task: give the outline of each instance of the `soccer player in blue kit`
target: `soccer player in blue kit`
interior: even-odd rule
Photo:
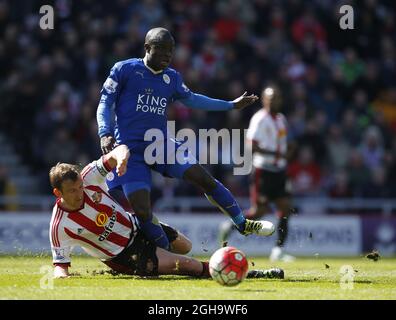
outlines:
[[[144,59],[134,58],[118,62],[114,65],[102,88],[100,101],[97,112],[98,131],[103,154],[109,153],[117,144],[126,144],[131,151],[131,156],[128,162],[127,174],[121,177],[115,175],[107,181],[110,193],[119,203],[130,206],[138,217],[143,233],[158,246],[169,250],[169,242],[161,226],[153,215],[150,203],[151,175],[151,170],[155,170],[165,176],[182,179],[196,186],[203,191],[208,200],[230,217],[239,232],[244,235],[253,234],[268,236],[275,231],[274,225],[268,221],[256,221],[246,219],[240,207],[228,189],[205,170],[190,153],[185,156],[186,163],[166,163],[167,155],[164,163],[147,164],[144,157],[145,148],[153,142],[144,140],[145,133],[149,130],[155,128],[161,130],[164,136],[164,150],[168,150],[169,144],[173,144],[172,148],[177,156],[180,144],[167,134],[167,122],[166,109],[169,103],[177,100],[192,108],[215,111],[224,111],[234,109],[241,109],[253,103],[259,98],[255,95],[249,95],[245,92],[242,96],[232,101],[227,101],[215,99],[191,92],[183,82],[181,75],[176,71],[169,67],[173,54],[175,42],[169,31],[163,28],[155,28],[148,31],[145,38],[145,55]],[[112,124],[113,111],[115,115],[115,124],[113,129]]]

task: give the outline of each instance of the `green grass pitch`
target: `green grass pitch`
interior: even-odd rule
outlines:
[[[113,276],[104,271],[108,270],[106,266],[93,258],[81,256],[74,256],[71,270],[74,276],[67,279],[58,279],[53,281],[53,288],[45,288],[50,284],[40,271],[51,270],[51,258],[47,256],[0,256],[0,299],[133,299],[178,300],[187,299],[191,300],[206,299],[236,300],[245,299],[355,299],[396,299],[396,259],[381,259],[375,262],[362,257],[358,258],[300,258],[296,262],[287,264],[283,263],[272,264],[265,258],[249,258],[249,268],[257,268],[282,267],[285,271],[285,280],[247,279],[237,287],[223,287],[212,280],[195,279],[182,276],[163,276],[147,279],[131,276]],[[340,285],[341,278],[340,269],[343,265],[350,265],[353,269],[353,289],[342,289]],[[44,287],[40,288],[40,280]]]

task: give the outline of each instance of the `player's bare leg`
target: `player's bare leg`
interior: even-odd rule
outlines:
[[[149,191],[145,189],[135,191],[127,196],[129,202],[134,212],[138,217],[138,218],[144,222],[150,219],[151,213],[150,193]]]
[[[169,250],[170,248],[168,239],[158,220],[152,213],[150,196],[150,192],[145,189],[141,189],[127,195],[128,200],[135,214],[139,220],[141,229],[147,238],[157,245],[159,247]]]
[[[178,254],[186,254],[190,252],[192,248],[192,243],[185,235],[178,231],[178,236],[175,240],[170,243],[171,252]]]
[[[253,234],[264,236],[268,236],[272,234],[275,229],[273,224],[268,221],[255,221],[246,219],[239,205],[229,190],[223,186],[220,182],[213,177],[199,164],[195,164],[185,171],[183,178],[197,187],[202,190],[209,201],[216,206],[225,214],[229,216],[240,233],[244,235]]]
[[[206,193],[210,192],[214,190],[216,186],[216,182],[214,178],[200,165],[197,164],[192,166],[184,172],[183,178],[188,182],[192,184],[203,192]]]
[[[178,230],[178,236],[175,240],[170,243],[170,248],[171,252],[177,253],[180,254],[186,254],[191,251],[192,247],[192,244],[190,240],[184,235],[180,232]],[[132,206],[131,206],[122,189],[123,188],[114,188],[110,190],[109,191],[110,195],[120,204],[122,205],[124,209],[128,211],[133,212]]]
[[[210,278],[208,262],[202,262],[197,260],[193,258],[182,255],[171,253],[161,248],[157,248],[156,253],[158,260],[158,271],[159,275],[186,275],[204,278]],[[279,279],[284,279],[284,270],[277,268],[274,268],[266,270],[250,270],[246,278],[256,278]]]
[[[275,246],[272,250],[270,256],[270,260],[274,262],[274,261],[278,261],[291,262],[295,260],[295,257],[285,253],[283,249],[288,233],[288,225],[289,217],[291,210],[291,202],[289,197],[282,197],[275,200],[276,205],[278,210],[277,215],[278,213],[278,221],[277,230],[278,238]]]
[[[157,248],[156,253],[158,260],[158,273],[164,275],[171,275],[169,274],[178,275],[184,275],[197,276],[207,278],[211,277],[210,276],[207,262],[201,262],[193,258],[182,255],[172,253],[165,250],[161,248]]]

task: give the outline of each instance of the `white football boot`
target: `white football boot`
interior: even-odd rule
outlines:
[[[284,262],[292,262],[296,260],[296,259],[294,256],[287,254],[283,251],[281,247],[277,246],[274,246],[272,250],[269,259],[271,262],[275,262],[279,261]]]
[[[246,235],[255,234],[261,236],[268,236],[272,235],[275,231],[275,227],[273,223],[272,222],[263,220],[259,221],[254,220],[246,219],[245,227],[243,231],[240,231],[241,234]]]

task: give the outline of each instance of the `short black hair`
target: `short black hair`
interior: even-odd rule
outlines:
[[[149,30],[146,35],[145,38],[145,44],[155,44],[170,41],[174,42],[174,39],[170,32],[167,29],[160,27],[156,28],[154,28]]]

